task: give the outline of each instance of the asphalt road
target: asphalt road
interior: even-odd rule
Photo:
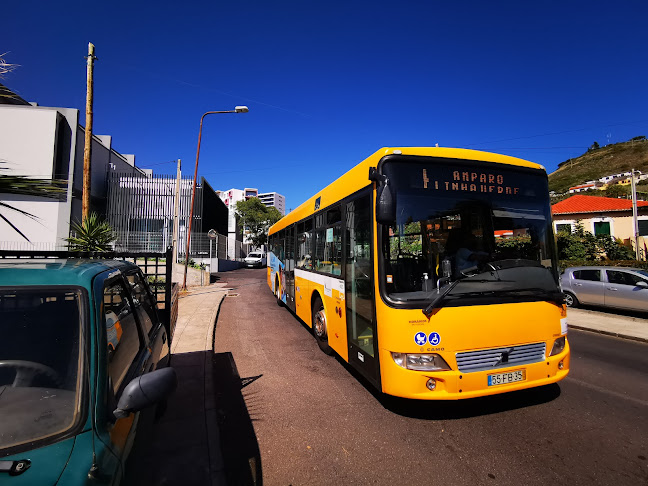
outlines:
[[[265,270],[244,269],[221,275],[231,289],[221,308],[215,335],[215,355],[231,357],[243,382],[241,410],[229,412],[232,419],[221,422],[230,425],[221,438],[226,462],[242,458],[261,471],[264,485],[408,484],[487,485],[544,485],[550,484],[589,485],[648,485],[648,344],[579,331],[569,331],[572,349],[571,374],[558,385],[488,398],[446,403],[423,403],[387,398],[374,391],[341,360],[322,354],[307,328],[288,310],[278,306],[265,281]],[[226,391],[221,391],[221,399],[227,401]]]

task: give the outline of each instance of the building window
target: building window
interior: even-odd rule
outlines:
[[[596,221],[592,224],[594,224],[594,234],[595,236],[602,235],[611,235],[611,227],[610,222],[606,221]]]
[[[646,219],[640,220],[642,219],[638,220],[638,235],[641,236],[648,236],[648,219]]]
[[[558,224],[557,222],[556,227],[556,232],[562,232],[571,233],[572,231],[572,225],[568,223],[566,224]]]

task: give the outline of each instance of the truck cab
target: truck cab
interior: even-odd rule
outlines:
[[[171,394],[177,383],[175,372],[170,366],[170,337],[145,278],[136,265],[122,261],[69,259],[34,260],[0,261],[0,443],[0,482],[13,485],[64,484],[119,484],[124,475],[125,465],[140,422]]]

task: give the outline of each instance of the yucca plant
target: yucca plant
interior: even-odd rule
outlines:
[[[63,197],[66,192],[67,181],[61,180],[54,180],[38,178],[30,178],[26,176],[18,175],[8,175],[0,172],[0,194],[37,196],[41,197],[57,199]],[[37,221],[40,219],[37,216],[14,206],[4,201],[0,201],[0,209],[12,211],[23,215]],[[0,212],[0,219],[4,220],[12,229],[22,236],[25,240],[30,241],[24,233],[13,223],[9,219],[6,215]],[[0,171],[6,171],[8,168],[0,166]],[[6,164],[6,161],[0,161],[0,164]]]
[[[97,214],[93,212],[81,223],[75,221],[72,225],[72,231],[74,236],[65,239],[68,242],[70,251],[94,252],[103,252],[112,250],[112,244],[116,237],[109,223],[99,218]]]

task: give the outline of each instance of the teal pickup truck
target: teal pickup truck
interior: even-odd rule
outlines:
[[[175,372],[170,366],[170,336],[146,281],[138,266],[123,261],[70,259],[44,260],[0,260],[0,485],[62,485],[119,484],[124,475],[126,460],[133,444],[138,424],[172,393],[178,383]]]

